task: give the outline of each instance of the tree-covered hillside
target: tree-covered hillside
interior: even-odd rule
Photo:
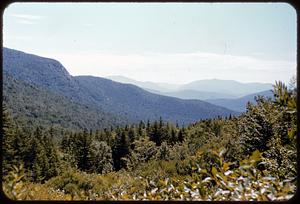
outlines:
[[[210,118],[214,118],[218,116],[227,116],[237,114],[237,112],[199,100],[186,100],[154,94],[146,91],[136,86],[129,84],[122,84],[98,77],[86,76],[77,76],[76,79],[78,80],[81,87],[88,91],[89,95],[93,97],[97,102],[101,101],[101,105],[106,110],[112,113],[122,115],[136,122],[143,120],[157,120],[161,117],[173,123],[188,124],[196,121],[200,119]]]
[[[11,110],[13,115],[18,120],[24,122],[26,126],[38,125],[45,126],[55,126],[58,128],[64,128],[74,130],[79,130],[84,128],[91,129],[109,128],[111,126],[125,125],[128,121],[125,119],[120,117],[116,117],[104,111],[98,107],[89,106],[78,103],[69,98],[29,83],[17,79],[7,74],[3,78],[3,101],[7,108]]]
[[[167,122],[162,119],[154,121],[145,121],[121,127],[91,131],[84,129],[80,131],[61,132],[61,139],[57,144],[52,141],[53,128],[35,127],[30,129],[18,126],[18,122],[14,120],[5,108],[3,114],[4,133],[3,140],[3,190],[10,199],[61,200],[260,200],[287,200],[293,197],[296,191],[296,164],[297,160],[296,143],[297,132],[296,109],[296,88],[289,89],[279,81],[274,88],[274,99],[257,98],[257,105],[249,104],[246,112],[239,116],[232,117],[201,120],[185,127]]]

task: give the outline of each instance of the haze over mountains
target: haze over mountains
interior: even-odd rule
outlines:
[[[105,127],[109,124],[120,124],[130,122],[137,122],[140,120],[156,120],[160,117],[171,122],[177,122],[181,124],[186,124],[207,118],[213,118],[219,116],[227,116],[237,114],[237,112],[199,100],[187,100],[150,93],[141,88],[131,84],[124,84],[100,77],[86,76],[71,76],[61,63],[53,59],[45,58],[15,50],[3,48],[4,92],[4,101],[11,110],[16,110],[26,95],[26,101],[27,107],[22,107],[27,110],[28,114],[23,117],[36,118],[32,111],[46,113],[45,120],[52,117],[51,122],[60,114],[66,116],[59,119],[74,125],[78,123],[78,117],[72,118],[68,117],[64,111],[68,111],[76,115],[76,109],[84,113],[87,121],[89,116],[92,122],[81,122],[79,127],[92,128],[102,121]],[[57,106],[62,108],[58,111],[49,113],[49,109]],[[102,114],[101,120],[95,119]],[[89,113],[95,109],[95,114]],[[38,103],[42,105],[31,106]],[[21,89],[23,93],[19,93]]]
[[[274,96],[272,90],[268,90],[266,91],[261,92],[253,94],[252,94],[237,98],[226,98],[214,99],[210,99],[206,100],[206,101],[216,105],[219,105],[235,111],[242,112],[246,111],[246,106],[248,102],[250,102],[254,104],[256,104],[255,97],[258,96],[263,96],[266,98],[274,98]]]
[[[232,80],[227,80],[211,79],[194,81],[183,85],[163,83],[145,82],[137,81],[126,77],[120,76],[110,76],[106,78],[123,83],[136,85],[150,92],[166,96],[169,96],[184,99],[197,99],[206,101],[210,103],[224,107],[238,112],[242,112],[246,110],[246,105],[248,102],[255,103],[255,96],[273,97],[272,89],[273,89],[272,84],[268,83],[243,83]]]
[[[107,78],[117,82],[131,84],[133,84],[151,92],[151,91],[160,93],[161,92],[169,92],[177,90],[177,89],[181,86],[176,84],[162,83],[157,83],[148,81],[144,82],[143,81],[139,81],[126,77],[118,75],[114,76],[109,76],[105,78]]]
[[[106,78],[108,78],[118,82],[132,84],[136,85],[147,90],[151,92],[156,93],[163,95],[176,97],[184,99],[198,99],[203,100],[225,98],[237,98],[256,93],[272,89],[272,84],[268,83],[243,83],[232,80],[209,79],[201,80],[194,81],[189,83],[180,85],[176,84],[145,82],[137,81],[126,77],[120,76],[110,76]]]

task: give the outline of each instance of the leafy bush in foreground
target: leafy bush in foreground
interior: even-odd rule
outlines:
[[[163,176],[151,177],[137,175],[133,176],[124,172],[116,173],[114,172],[103,175],[79,173],[80,172],[71,172],[50,180],[44,184],[23,183],[22,179],[22,171],[16,169],[10,172],[17,179],[11,179],[10,182],[4,185],[4,191],[9,198],[16,199],[32,199],[41,200],[45,199],[58,200],[158,200],[251,200],[258,201],[287,200],[291,198],[295,192],[296,188],[295,183],[295,178],[281,181],[278,176],[273,176],[266,170],[260,170],[259,167],[263,158],[258,150],[254,151],[250,157],[239,162],[238,168],[231,168],[232,164],[225,162],[223,157],[224,151],[218,151],[198,152],[192,167],[192,175],[181,177],[176,176],[170,177]],[[207,167],[201,162],[206,153],[213,155],[218,166]]]

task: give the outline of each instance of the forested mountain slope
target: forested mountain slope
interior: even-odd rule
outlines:
[[[24,121],[29,126],[33,124],[47,126],[58,126],[69,129],[76,130],[87,128],[88,129],[97,129],[108,128],[111,126],[121,125],[126,123],[127,121],[119,117],[116,117],[111,114],[105,112],[97,107],[89,106],[78,103],[62,95],[50,91],[32,84],[16,79],[6,73],[3,82],[3,100],[6,105],[14,114],[18,119]]]
[[[237,113],[222,107],[216,106],[206,102],[198,100],[186,100],[154,94],[148,92],[136,86],[128,84],[122,84],[102,78],[89,76],[79,76],[75,77],[79,82],[80,86],[89,91],[89,95],[93,96],[95,100],[100,101],[105,110],[114,113],[119,113],[136,121],[148,119],[153,120],[158,119],[161,117],[168,121],[183,123],[190,123],[200,119],[217,117],[218,115],[222,116],[226,116]]]

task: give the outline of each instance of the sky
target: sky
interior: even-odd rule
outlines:
[[[12,3],[4,10],[3,19],[3,46],[42,56],[56,59],[61,62],[71,75],[90,75],[102,77],[114,75],[120,75],[141,81],[163,82],[168,83],[181,84],[203,79],[219,79],[236,80],[242,82],[258,82],[273,83],[278,80],[288,83],[291,77],[296,74],[296,66],[297,26],[296,21],[297,17],[296,10],[290,5],[286,3]]]

